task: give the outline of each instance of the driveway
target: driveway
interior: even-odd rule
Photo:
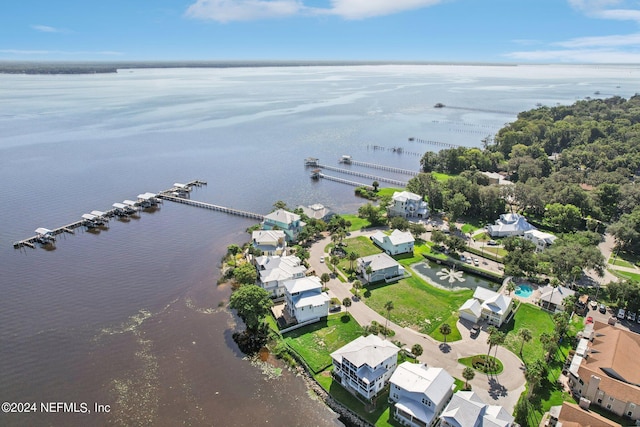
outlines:
[[[419,357],[419,361],[430,366],[441,367],[446,369],[454,377],[461,378],[464,366],[456,361],[460,358],[481,354],[485,354],[488,349],[487,340],[488,334],[482,330],[477,337],[472,338],[468,327],[458,322],[457,326],[462,334],[462,340],[444,345],[425,334],[389,322],[387,326],[395,332],[393,339],[404,343],[405,347],[411,348],[415,344],[420,344],[423,348],[423,354]],[[477,372],[475,378],[470,383],[477,394],[488,404],[502,405],[508,412],[512,413],[525,385],[522,362],[516,355],[501,346],[498,350],[498,357],[504,365],[504,371],[498,375],[487,375]],[[374,320],[383,325],[387,322],[386,318],[377,313],[361,301],[354,301],[348,311],[360,325],[368,325]],[[327,257],[324,248],[331,243],[330,237],[326,237],[312,244],[310,251],[310,268],[315,271],[318,276],[325,272],[332,273],[325,263],[320,263],[320,257]],[[350,290],[352,284],[341,282],[336,278],[328,281],[329,295],[342,301],[345,297],[349,298],[353,296]],[[371,235],[374,231],[354,231],[350,236]]]

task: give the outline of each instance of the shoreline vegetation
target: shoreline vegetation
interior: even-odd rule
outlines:
[[[573,106],[543,107],[519,114],[517,121],[500,130],[494,140],[483,140],[484,150],[463,147],[425,153],[421,161],[423,172],[409,181],[406,190],[422,196],[433,214],[440,213],[448,224],[446,233],[434,228],[430,233],[431,243],[417,240],[428,231],[399,218],[387,218],[386,211],[392,191],[381,189],[385,194],[369,194],[378,204],[366,203],[359,208],[357,215],[345,215],[327,224],[315,223],[293,252],[309,267],[309,245],[328,233],[334,242],[324,250],[333,253],[329,259],[334,275],[344,283],[355,279],[352,262],[370,250],[367,242],[348,236],[350,231],[373,227],[385,227],[409,230],[417,237],[413,257],[399,256],[398,261],[410,269],[414,262],[425,259],[460,267],[470,274],[483,273],[459,262],[458,254],[470,249],[473,233],[505,212],[520,212],[542,230],[555,233],[556,239],[550,247],[538,252],[532,243],[519,237],[496,238],[504,252],[490,258],[503,264],[505,275],[556,286],[562,284],[587,295],[600,292],[600,301],[635,311],[640,310],[640,274],[621,275],[627,280],[600,286],[577,281],[591,269],[600,275],[618,265],[633,269],[633,263],[618,261],[618,253],[637,259],[640,254],[640,193],[634,181],[640,174],[640,136],[634,129],[640,121],[640,95],[627,100],[618,97],[602,100],[577,101]],[[489,351],[486,356],[480,354],[460,362],[476,369],[501,370],[501,362],[490,357],[491,349],[501,346],[518,356],[524,366],[525,389],[514,408],[515,421],[523,425],[537,425],[551,406],[575,401],[558,382],[565,361],[576,344],[576,336],[582,325],[582,317],[570,317],[576,298],[566,298],[564,311],[553,314],[526,302],[519,303],[511,319],[499,328],[487,328]],[[263,344],[292,367],[300,365],[307,370],[305,380],[327,404],[335,400],[353,414],[357,425],[372,424],[386,426],[391,421],[389,405],[375,403],[386,400],[383,392],[376,401],[366,404],[350,395],[332,379],[329,354],[353,339],[355,323],[365,333],[371,332],[370,325],[358,325],[348,312],[304,327],[283,338],[272,318],[268,334],[261,327]],[[455,301],[442,290],[415,275],[392,285],[371,284],[361,289],[364,302],[371,309],[404,327],[416,326],[402,316],[412,300],[429,301],[430,310],[447,300],[449,317],[442,315],[437,321],[448,326],[445,336],[433,332],[439,326],[430,322],[423,332],[434,338],[455,338]],[[238,264],[242,250],[233,244],[232,261],[225,277],[257,289],[255,270]],[[606,260],[598,246],[606,231],[615,238],[614,254]],[[511,186],[492,185],[479,171],[500,173],[509,178]],[[458,229],[457,218],[465,218],[468,223]],[[606,149],[613,156],[593,155]],[[480,232],[477,240],[485,242],[488,237]],[[484,242],[480,253],[485,256]]]
[[[116,73],[120,70],[162,68],[221,68],[286,67],[336,66],[393,65],[445,65],[510,67],[518,64],[499,63],[447,62],[409,61],[351,61],[329,60],[308,60],[304,61],[282,60],[225,60],[187,61],[60,61],[15,61],[1,60],[0,65],[0,74],[81,74]]]

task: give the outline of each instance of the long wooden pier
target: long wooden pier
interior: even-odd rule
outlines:
[[[321,178],[341,183],[357,187],[364,187],[371,190],[373,189],[373,186],[366,184],[337,177],[324,174],[320,172],[316,172],[312,173],[312,178],[317,179]]]
[[[63,226],[48,230],[43,234],[39,234],[13,243],[14,248],[19,249],[23,247],[35,248],[37,243],[51,243],[55,242],[55,236],[64,233],[74,234],[74,230],[80,227],[85,226],[89,227],[99,225],[97,222],[92,224],[90,220],[85,218]],[[159,195],[168,192],[170,193],[180,191],[188,193],[194,187],[199,187],[207,184],[206,181],[194,180],[184,184],[175,184],[171,189],[162,191],[158,195],[151,193],[146,193],[138,196],[138,202],[126,200],[124,204],[120,204],[124,209],[125,204],[130,211],[134,213],[142,208],[152,206],[164,198]],[[100,220],[106,220],[116,216],[120,216],[120,208],[113,208],[103,212]],[[140,199],[142,196],[144,200]]]
[[[371,168],[383,170],[395,173],[408,175],[413,176],[417,176],[419,172],[400,168],[383,165],[364,162],[351,159],[351,158],[344,157],[339,161],[342,163]]]
[[[414,142],[425,144],[448,148],[458,148],[462,147],[462,146],[455,144],[447,143],[439,141],[427,140],[422,139],[418,138],[410,137],[407,139],[411,142],[416,141]]]
[[[390,178],[377,176],[361,172],[348,169],[339,168],[331,166],[325,165],[319,163],[318,159],[313,158],[309,158],[305,160],[305,165],[309,167],[313,167],[325,169],[341,173],[343,173],[379,181],[385,182],[404,187],[407,185],[407,182],[394,179]]]
[[[264,215],[259,214],[255,213],[226,207],[202,202],[180,197],[178,197],[164,193],[157,194],[161,199],[183,204],[189,205],[221,212],[238,216],[240,216],[258,220],[260,221],[264,220]]]

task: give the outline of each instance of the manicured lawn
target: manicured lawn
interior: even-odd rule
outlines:
[[[626,279],[638,282],[640,282],[640,274],[636,273],[629,272],[612,269],[609,269],[610,272],[616,276],[623,279]]]
[[[378,196],[383,197],[387,196],[392,197],[395,192],[401,192],[405,190],[404,188],[403,188],[384,187],[386,188],[379,188],[378,192]]]
[[[612,264],[618,266],[629,268],[633,268],[634,266],[632,263],[623,259],[619,256],[617,258],[613,255],[612,255],[607,263]]]
[[[345,214],[340,216],[351,223],[351,225],[349,229],[351,231],[356,231],[370,226],[370,224],[368,220],[360,218],[356,215],[350,214]]]
[[[539,338],[543,332],[552,333],[554,329],[554,326],[551,314],[540,309],[532,304],[522,303],[513,319],[508,325],[504,325],[501,329],[508,332],[504,346],[518,356],[522,340],[518,336],[518,331],[522,328],[528,328],[532,333],[533,338],[528,342],[524,344],[523,352],[524,362],[530,363],[545,356]]]
[[[480,228],[476,226],[468,223],[466,223],[461,227],[461,231],[466,234],[475,232],[475,231],[479,229]]]
[[[452,175],[443,173],[435,172],[431,172],[435,179],[442,182],[445,182],[454,177],[458,175]]]
[[[353,251],[357,253],[359,257],[362,257],[375,254],[382,252],[381,249],[374,245],[372,241],[368,237],[364,236],[357,236],[359,237],[345,239],[344,242],[346,244],[346,248],[347,253],[351,252]]]
[[[500,247],[490,246],[485,246],[483,250],[485,252],[491,253],[500,257],[505,257],[508,253],[508,251]]]
[[[384,306],[387,301],[393,301],[394,308],[390,313],[390,319],[397,324],[404,327],[411,327],[435,337],[434,331],[438,331],[440,325],[446,322],[450,324],[452,331],[447,340],[452,341],[460,338],[460,333],[457,329],[454,321],[458,308],[468,299],[472,297],[473,291],[469,289],[454,291],[450,291],[434,287],[414,276],[389,285],[384,284],[367,287],[362,294],[367,305],[382,315],[386,317],[387,313]]]
[[[327,320],[315,323],[290,332],[284,335],[284,339],[287,344],[306,361],[310,368],[315,372],[319,372],[325,369],[333,363],[329,354],[362,335],[363,331],[356,321],[350,316],[346,316],[341,313],[340,314],[330,315]]]

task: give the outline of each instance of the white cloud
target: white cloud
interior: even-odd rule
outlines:
[[[302,0],[197,0],[186,10],[186,16],[196,18],[221,22],[242,21],[287,17],[297,15],[319,16],[328,15],[338,16],[350,20],[354,20],[387,15],[432,6],[448,0],[330,0],[330,7],[307,7]]]
[[[585,14],[590,17],[611,20],[630,20],[640,22],[640,10],[636,1],[622,0],[568,0],[569,4],[575,9]]]
[[[581,48],[588,47],[592,48],[597,47],[614,47],[631,46],[640,47],[640,33],[633,33],[635,34],[586,37],[576,38],[566,41],[554,43],[554,45],[570,48]]]
[[[44,25],[31,25],[31,28],[37,31],[51,33],[65,33],[69,31],[67,30],[58,28],[50,26]]]
[[[71,55],[69,56],[78,55],[103,55],[108,56],[123,55],[123,52],[111,51],[72,51],[50,50],[31,50],[9,49],[0,49],[0,53],[15,55]]]
[[[202,19],[212,20],[220,22],[241,21],[248,21],[262,19],[284,17],[295,15],[301,12],[304,7],[300,1],[294,0],[197,0],[186,10],[186,15],[190,17]]]
[[[443,2],[443,0],[348,0],[331,0],[332,7],[325,12],[328,14],[337,15],[346,19],[362,19],[393,14],[405,11],[423,8],[435,5]]]

